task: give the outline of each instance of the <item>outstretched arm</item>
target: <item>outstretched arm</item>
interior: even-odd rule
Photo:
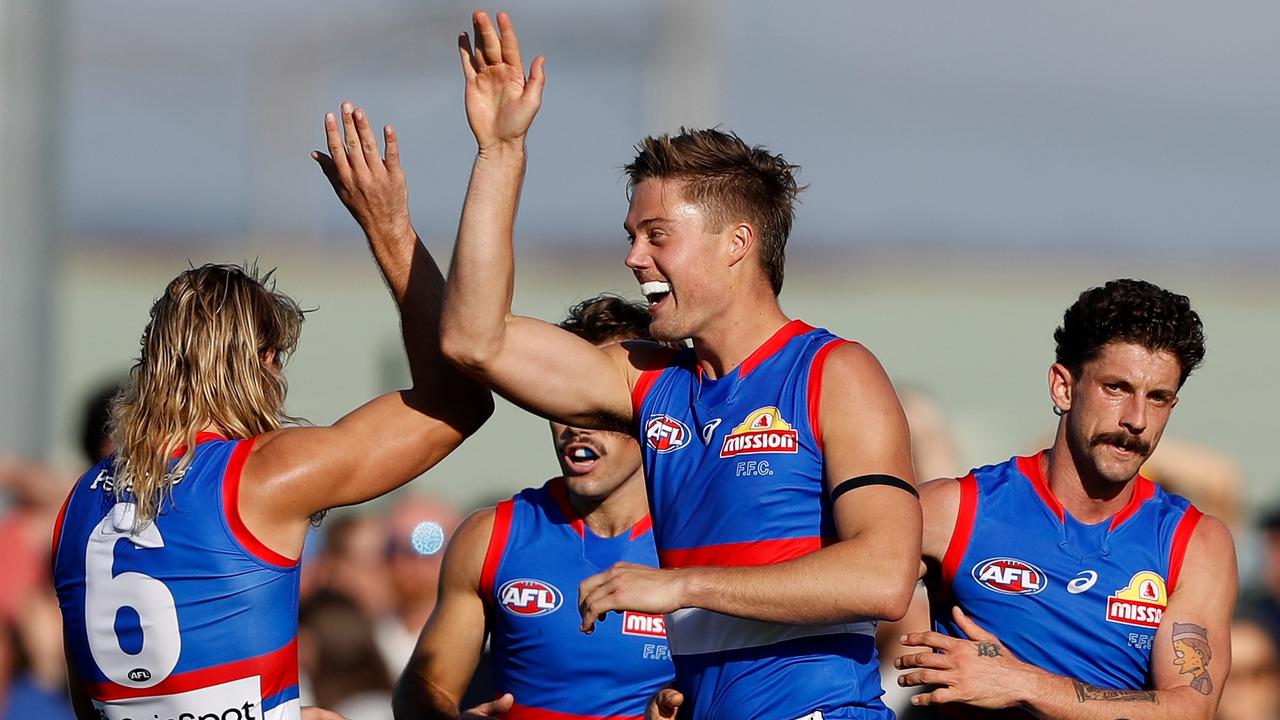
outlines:
[[[912,697],[915,704],[961,703],[988,709],[1020,707],[1045,720],[1113,720],[1120,717],[1136,720],[1209,720],[1214,717],[1230,665],[1229,625],[1237,588],[1235,551],[1229,532],[1220,521],[1206,516],[1200,521],[1190,543],[1180,581],[1170,598],[1155,638],[1150,661],[1153,689],[1129,690],[1099,688],[1075,679],[1052,674],[1014,658],[995,635],[981,628],[955,608],[955,619],[970,639],[958,639],[932,632],[907,634],[903,640],[905,645],[926,648],[924,652],[898,658],[897,667],[911,670],[898,680],[903,686],[932,685],[937,689]]]
[[[483,12],[474,15],[475,48],[463,34],[459,49],[464,79],[467,118],[478,145],[454,251],[442,325],[442,343],[446,357],[514,402],[538,414],[573,425],[614,428],[631,422],[630,388],[637,373],[632,366],[644,360],[619,346],[605,351],[553,325],[511,314],[514,271],[512,234],[525,167],[525,139],[530,126],[540,106],[545,77],[542,57],[535,59],[526,77],[514,28],[506,14],[499,14],[496,27]]]
[[[670,612],[683,607],[696,607],[752,619],[792,623],[844,622],[866,617],[898,619],[906,612],[916,580],[920,553],[920,507],[915,495],[897,487],[869,485],[842,495],[833,507],[839,542],[788,562],[754,567],[699,567],[666,570],[621,564],[588,579],[579,588],[584,631],[608,611]],[[848,479],[871,475],[888,475],[913,484],[907,424],[893,388],[874,356],[862,346],[848,345],[833,351],[824,368],[820,423],[827,485],[831,489]]]
[[[480,586],[484,557],[494,524],[495,510],[488,508],[474,513],[462,523],[446,550],[441,571],[437,604],[421,632],[414,651],[395,686],[392,707],[396,720],[451,720],[460,716],[459,702],[471,680],[483,648],[486,631],[485,608]]]
[[[398,308],[413,384],[410,389],[377,397],[328,427],[282,429],[259,437],[244,467],[240,507],[246,526],[269,547],[293,558],[299,553],[308,518],[317,511],[375,498],[411,480],[438,462],[475,431],[493,410],[489,392],[467,379],[442,358],[437,334],[445,280],[412,226],[408,210],[407,184],[400,165],[397,135],[390,125],[384,129],[386,157],[379,155],[377,140],[364,111],[344,102],[340,119],[330,112],[324,119],[329,154],[313,153],[339,197],[359,223]]]

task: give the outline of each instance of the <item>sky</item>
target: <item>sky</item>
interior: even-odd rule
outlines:
[[[546,101],[530,135],[530,167],[519,227],[522,240],[533,245],[595,247],[624,243],[625,187],[618,172],[639,137],[683,125],[722,125],[786,155],[809,185],[793,238],[811,247],[864,246],[920,251],[935,247],[1155,251],[1197,257],[1280,255],[1280,142],[1280,42],[1280,4],[1265,2],[1030,3],[1012,0],[953,3],[600,2],[531,0],[509,3],[527,53],[548,56]],[[60,30],[58,142],[59,215],[68,237],[180,244],[230,236],[338,247],[350,244],[351,225],[307,154],[322,145],[321,115],[346,98],[364,105],[375,122],[393,122],[400,129],[416,222],[425,234],[452,234],[475,147],[465,125],[454,37],[467,26],[470,5],[455,2],[235,0],[201,4],[143,0],[115,3],[66,0]]]

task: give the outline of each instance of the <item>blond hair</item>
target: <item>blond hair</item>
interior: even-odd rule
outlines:
[[[194,448],[198,431],[211,426],[227,438],[247,438],[278,428],[284,423],[298,420],[283,412],[287,385],[280,369],[296,345],[304,316],[296,301],[276,290],[271,271],[260,277],[256,265],[208,264],[185,271],[174,279],[150,309],[150,319],[142,335],[140,354],[111,410],[110,434],[115,447],[115,491],[118,498],[129,492],[136,504],[135,529],[144,526],[158,515],[163,497],[190,466],[194,453],[186,451],[172,468],[173,455],[186,448]]]

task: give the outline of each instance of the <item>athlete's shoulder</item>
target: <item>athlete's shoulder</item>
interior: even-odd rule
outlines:
[[[918,488],[923,517],[922,553],[926,559],[941,562],[951,542],[954,527],[960,510],[962,491],[962,482],[972,478],[939,478],[920,484]]]

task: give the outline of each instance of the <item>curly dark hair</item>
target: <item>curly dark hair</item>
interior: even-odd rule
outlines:
[[[630,190],[647,179],[675,179],[683,182],[684,197],[707,211],[708,222],[719,226],[743,220],[753,223],[759,233],[760,259],[775,295],[780,293],[783,283],[785,248],[794,220],[794,206],[803,187],[798,184],[795,175],[799,168],[763,146],[750,146],[736,134],[716,129],[690,129],[681,127],[676,134],[647,137],[636,146],[637,156],[624,167]]]
[[[1201,319],[1191,307],[1188,296],[1171,292],[1146,281],[1131,279],[1118,279],[1084,291],[1064,313],[1063,324],[1055,330],[1056,361],[1078,376],[1084,364],[1098,357],[1103,347],[1112,342],[1134,343],[1152,351],[1166,351],[1177,357],[1181,371],[1179,388],[1202,362],[1205,355],[1205,343]]]
[[[605,293],[582,301],[570,308],[566,319],[559,323],[560,327],[596,345],[623,340],[653,340],[649,330],[651,318],[645,306],[610,293]]]

